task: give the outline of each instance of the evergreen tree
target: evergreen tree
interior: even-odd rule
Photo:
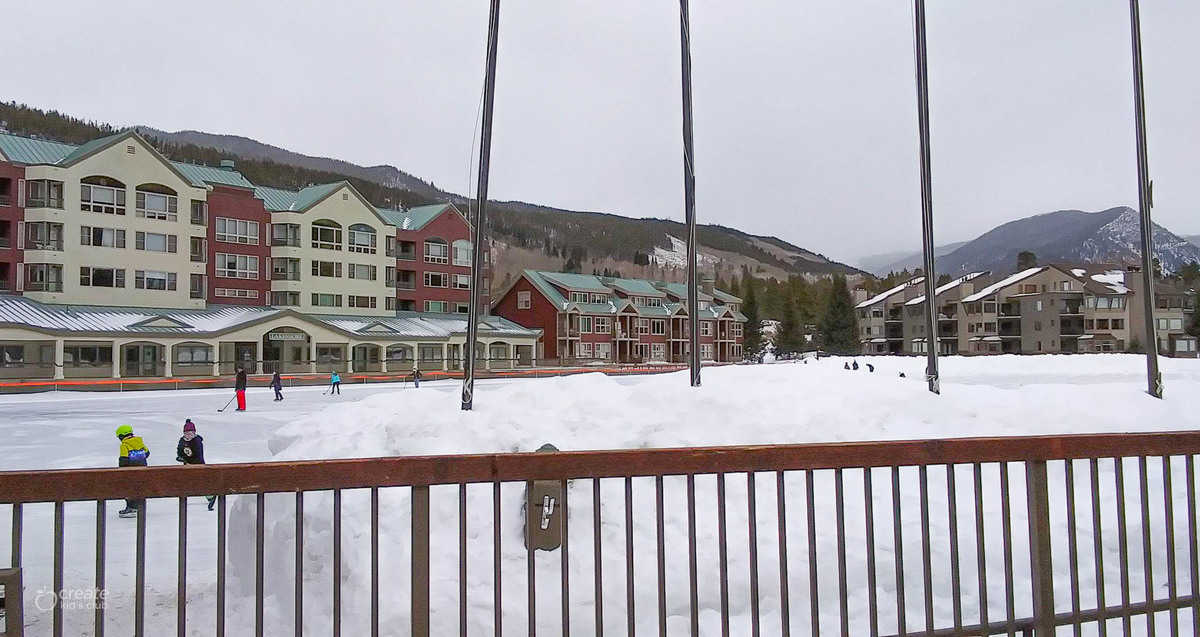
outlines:
[[[832,353],[845,354],[857,354],[860,350],[858,335],[857,319],[845,277],[841,275],[834,275],[831,288],[828,294],[825,308],[819,328],[826,349]]]
[[[1031,251],[1025,250],[1017,254],[1017,268],[1020,272],[1037,266],[1037,259],[1036,254]]]
[[[757,359],[762,346],[761,331],[761,323],[759,318],[758,305],[755,295],[755,284],[748,279],[744,285],[746,289],[743,297],[742,312],[747,318],[743,333],[743,347],[744,355],[748,358]]]
[[[793,303],[788,300],[783,305],[782,318],[776,330],[774,342],[776,356],[782,357],[800,352],[800,327],[797,321],[795,308]]]

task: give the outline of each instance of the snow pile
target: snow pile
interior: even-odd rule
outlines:
[[[923,359],[871,358],[876,373],[844,371],[842,358],[816,359],[808,364],[705,369],[703,388],[689,388],[684,373],[629,379],[584,375],[511,384],[478,392],[475,412],[461,412],[455,393],[403,390],[378,395],[349,406],[329,408],[280,428],[271,442],[276,460],[488,452],[532,451],[548,441],[564,450],[715,445],[1196,428],[1194,396],[1200,395],[1200,364],[1194,361],[1163,360],[1168,398],[1159,402],[1142,392],[1141,358],[1118,356],[953,358],[943,361],[942,397],[929,395],[922,380]],[[406,632],[409,612],[409,490],[389,489],[380,492],[381,625],[389,632]],[[433,634],[450,634],[458,630],[457,490],[451,486],[431,489]],[[366,494],[347,492],[343,503],[343,634],[365,634],[369,593],[370,510]],[[324,633],[331,618],[330,495],[310,493],[305,502],[305,624],[315,635]],[[472,634],[490,634],[492,615],[491,485],[468,488],[468,612]],[[689,608],[685,480],[673,477],[664,479],[667,602],[669,632],[686,632]],[[291,496],[269,497],[267,539],[268,625],[290,626],[295,538]],[[572,629],[593,631],[591,481],[574,481],[569,492]],[[652,633],[657,622],[654,480],[634,480],[635,604],[639,632]],[[623,483],[612,479],[602,483],[604,615],[609,626],[623,626],[625,615]],[[509,485],[501,493],[505,630],[525,632],[525,554],[521,537],[522,485]],[[733,474],[727,484],[731,610],[735,634],[749,633],[747,479]],[[702,634],[719,634],[715,477],[699,476],[696,485]],[[779,633],[779,583],[774,474],[757,475],[759,581],[766,634]],[[834,486],[831,472],[814,477],[821,623],[827,631],[838,619]],[[845,483],[851,634],[865,634],[867,594],[862,472],[846,471]],[[789,573],[792,627],[807,628],[808,562],[804,473],[787,475]],[[923,625],[919,499],[916,470],[900,472],[909,628]],[[890,470],[874,471],[875,538],[882,628],[895,626]],[[245,498],[231,510],[231,576],[234,613],[252,611],[254,575],[254,506]],[[948,625],[951,610],[944,469],[929,469],[935,608],[938,625]],[[984,467],[990,617],[1003,617],[1004,601],[998,466]],[[976,617],[971,467],[956,470],[961,521],[963,602],[967,617]],[[1030,613],[1023,472],[1016,464],[1011,469],[1017,614]],[[538,628],[556,635],[559,620],[559,553],[538,553]],[[1051,494],[1058,586],[1067,586],[1063,489]],[[1116,531],[1106,527],[1104,538],[1110,600],[1116,587]],[[1107,527],[1114,523],[1112,462],[1100,464]],[[1093,604],[1089,552],[1081,550],[1082,604]],[[1156,582],[1166,571],[1163,543],[1154,547]],[[1152,460],[1150,486],[1161,502],[1161,467]],[[1080,515],[1081,547],[1091,547],[1089,516]],[[1140,551],[1132,550],[1131,581],[1141,582]],[[1137,493],[1135,464],[1126,464],[1127,493]],[[1129,538],[1141,537],[1136,506],[1130,517]],[[1051,468],[1051,485],[1063,485],[1061,462]],[[1163,533],[1160,505],[1151,519],[1158,539]],[[1186,514],[1176,511],[1177,536],[1186,532]],[[1058,607],[1069,608],[1069,597],[1059,590]],[[1185,483],[1177,462],[1177,484]],[[1086,462],[1075,470],[1086,477]]]
[[[687,266],[687,242],[674,236],[666,235],[672,244],[670,249],[655,246],[652,257],[657,264],[682,268]],[[697,251],[697,266],[710,266],[716,264],[718,259],[712,255]]]

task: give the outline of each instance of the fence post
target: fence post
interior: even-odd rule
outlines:
[[[1054,623],[1053,572],[1052,562],[1046,462],[1041,460],[1028,461],[1026,466],[1029,533],[1033,605],[1034,637],[1053,637],[1055,629]]]
[[[411,636],[416,637],[429,637],[430,631],[429,541],[430,523],[429,486],[412,486],[412,495],[411,540],[412,544],[411,557]]]

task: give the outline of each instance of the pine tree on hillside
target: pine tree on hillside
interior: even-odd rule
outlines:
[[[747,280],[745,284],[745,294],[743,298],[742,311],[747,320],[744,326],[743,337],[743,351],[746,358],[757,360],[762,346],[761,331],[761,323],[759,318],[758,305],[755,295],[755,286],[752,281]]]
[[[853,355],[860,351],[858,336],[857,319],[844,275],[834,275],[831,288],[819,328],[823,338],[825,349],[833,353]]]
[[[774,338],[775,352],[776,356],[783,357],[798,353],[800,349],[801,334],[794,305],[788,298],[783,305],[782,317]]]

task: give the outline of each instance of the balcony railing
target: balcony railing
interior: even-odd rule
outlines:
[[[62,199],[56,198],[34,198],[30,197],[26,199],[26,208],[42,208],[63,209],[63,203]]]
[[[31,250],[54,251],[63,251],[63,242],[61,239],[53,240],[47,240],[27,238],[25,242],[25,250]]]
[[[63,283],[60,281],[53,281],[43,282],[27,281],[25,284],[25,290],[31,292],[63,292]]]
[[[0,194],[0,206],[12,206],[12,199],[10,195],[4,194]]]
[[[1113,633],[1194,634],[1197,587],[1195,456],[1200,453],[1200,431],[701,448],[377,458],[245,464],[0,472],[0,503],[11,503],[12,563],[53,582],[53,590],[105,590],[104,605],[64,609],[63,599],[33,595],[32,578],[7,593],[9,620],[23,608],[29,622],[63,635],[68,617],[75,631],[102,628],[108,615],[127,617],[135,634],[161,634],[171,596],[158,588],[146,599],[149,531],[166,519],[177,539],[175,610],[178,626],[211,634],[226,633],[229,567],[244,572],[244,630],[262,634],[341,632],[346,618],[364,634],[378,630],[388,599],[405,599],[386,630],[421,637],[465,632],[468,624],[504,633],[593,633],[666,631],[669,610],[696,634],[760,634],[765,624],[856,635],[1052,635],[1060,625],[1091,634],[1108,622]],[[129,534],[133,561],[130,576],[108,577],[107,555],[124,563],[125,554],[106,549],[108,500],[150,498]],[[214,536],[216,569],[188,569],[189,544],[207,539],[189,522],[187,497],[217,495]],[[66,529],[88,524],[84,507],[66,502],[95,502],[95,539],[72,535],[70,550],[94,541],[95,575],[66,559]],[[188,576],[216,594],[216,612],[189,613]],[[316,554],[328,567],[326,583],[304,570]],[[295,528],[286,547],[267,542],[267,532]],[[306,589],[332,604],[305,614]],[[408,545],[379,547],[389,525]],[[407,588],[385,598],[381,584],[402,578]],[[235,532],[229,520],[230,497],[241,498]],[[514,522],[524,528],[525,546],[511,546]],[[501,569],[523,554],[522,577]],[[358,598],[344,596],[346,582],[362,582]],[[147,603],[153,604],[155,628],[146,633]],[[344,532],[346,514],[364,526]],[[266,575],[292,570],[291,583]],[[536,547],[560,553],[535,559]],[[344,579],[343,568],[367,571]],[[312,546],[304,539],[329,534]]]
[[[299,271],[292,271],[290,272],[272,272],[272,280],[277,281],[301,281],[301,276]]]
[[[272,247],[300,247],[300,239],[297,237],[273,237],[271,244]]]
[[[415,279],[409,280],[401,279],[396,282],[396,288],[400,290],[415,290],[416,284]]]

